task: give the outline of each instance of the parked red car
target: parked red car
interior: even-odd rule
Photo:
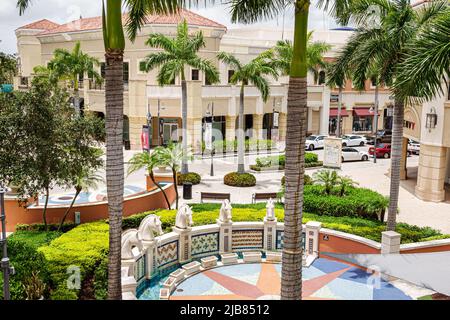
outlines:
[[[387,144],[384,143],[380,144],[379,144],[376,149],[376,154],[377,158],[381,158],[381,157],[386,159],[390,158],[391,152],[391,144]],[[369,147],[369,154],[373,156],[374,154],[375,147],[371,147],[370,149]]]

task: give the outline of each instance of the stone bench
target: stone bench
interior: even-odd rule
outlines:
[[[187,264],[181,267],[185,270],[186,274],[186,276],[188,276],[192,275],[192,274],[200,271],[201,264],[197,261],[193,261],[193,262]]]
[[[269,262],[281,262],[282,260],[282,253],[280,252],[267,252],[266,255],[266,261]]]
[[[209,268],[215,267],[217,264],[218,258],[215,256],[210,256],[201,259],[201,263],[202,267],[206,269]]]
[[[169,277],[175,278],[175,282],[179,282],[184,279],[186,272],[185,270],[181,269],[177,269],[177,270],[169,274]]]
[[[159,296],[160,300],[168,300],[170,296],[170,290],[166,288],[162,288],[161,287]]]
[[[257,262],[261,262],[262,260],[262,256],[261,252],[244,252],[243,255],[243,259],[244,263]]]
[[[169,292],[172,293],[176,286],[176,278],[172,277],[170,277],[166,279],[166,281],[162,284],[163,288],[165,288],[169,289]]]
[[[238,255],[235,253],[226,253],[221,255],[221,260],[224,265],[229,264],[234,264],[238,263]]]

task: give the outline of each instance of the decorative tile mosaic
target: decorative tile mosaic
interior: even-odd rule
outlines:
[[[160,267],[178,261],[178,240],[173,241],[162,246],[158,247],[158,264]]]
[[[263,230],[233,230],[232,235],[232,249],[235,250],[258,249],[263,249],[263,234],[264,234]]]
[[[192,257],[198,257],[204,255],[215,253],[219,252],[219,233],[211,233],[192,236],[191,241],[191,246],[192,250],[191,253]]]
[[[138,259],[135,265],[135,269],[134,273],[136,281],[138,282],[143,279],[145,275],[146,265],[146,256],[144,255]]]

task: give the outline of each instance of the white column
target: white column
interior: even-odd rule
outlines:
[[[320,222],[310,221],[306,224],[306,255],[311,256],[318,257],[319,255],[319,233],[322,225]]]
[[[156,247],[156,242],[155,240],[151,241],[146,241],[144,240],[142,241],[146,258],[146,268],[145,272],[146,276],[146,279],[151,279],[157,269],[155,263],[154,264],[157,255],[156,251],[157,245]]]
[[[384,231],[386,232],[382,232],[382,242],[381,253],[384,254],[399,254],[400,250],[401,236],[399,233],[392,231]]]
[[[322,96],[322,106],[320,110],[320,134],[324,135],[328,135],[329,133],[329,124],[330,102],[330,98],[331,92],[329,87],[325,86],[324,85],[324,90]]]
[[[233,252],[232,251],[232,221],[228,222],[223,222],[219,220],[217,220],[217,224],[219,225],[219,233],[220,245],[219,252],[220,254]]]
[[[268,251],[275,251],[276,249],[276,235],[277,219],[272,220],[268,220],[266,216],[264,219],[264,239],[263,248]]]
[[[191,232],[192,228],[189,227],[185,229],[181,229],[174,226],[173,231],[179,235],[178,248],[178,255],[179,263],[183,263],[188,261],[191,260]]]

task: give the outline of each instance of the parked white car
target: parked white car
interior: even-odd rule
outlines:
[[[311,135],[306,138],[306,142],[305,146],[306,150],[312,151],[316,149],[323,148],[324,148],[324,139],[328,136],[324,135]]]
[[[415,141],[411,139],[409,139],[408,146],[408,152],[411,154],[419,155],[420,151],[420,142]]]
[[[363,146],[368,143],[366,137],[358,135],[344,135],[342,138],[342,143],[343,147],[358,146]]]
[[[358,150],[354,148],[348,147],[344,147],[342,150],[342,162],[349,161],[365,161],[369,160],[369,155],[367,152]]]

